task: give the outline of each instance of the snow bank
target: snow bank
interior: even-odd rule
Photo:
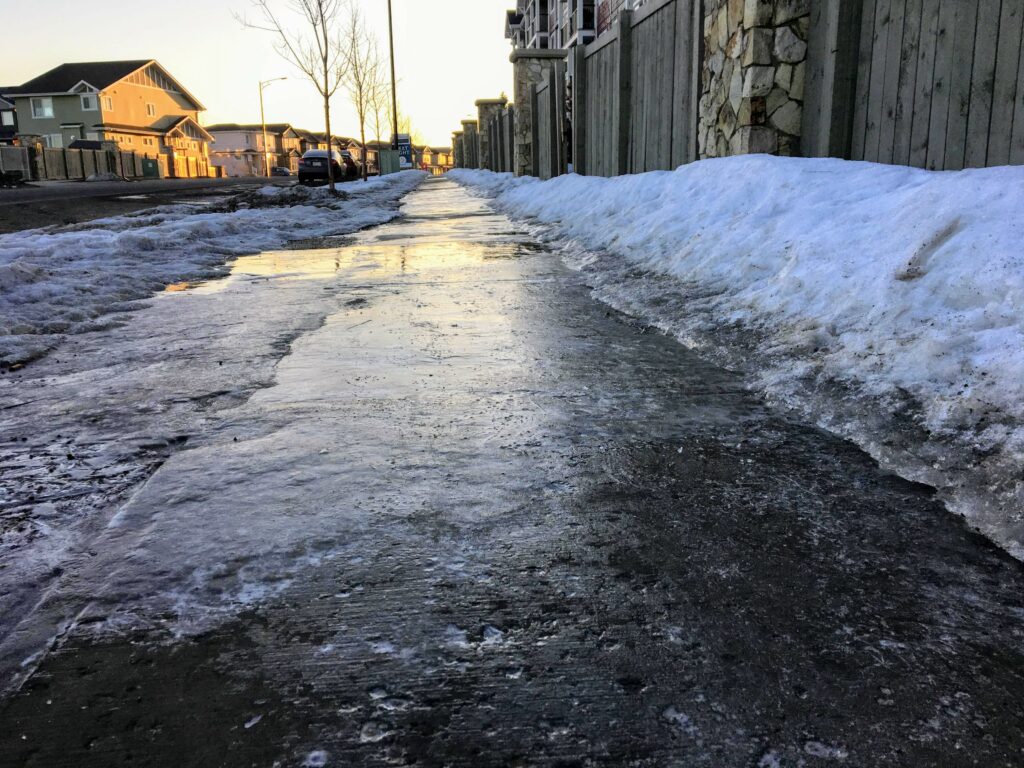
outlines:
[[[599,295],[628,310],[648,316],[689,345],[732,349],[731,362],[746,361],[764,392],[800,406],[830,428],[856,439],[884,463],[940,488],[951,505],[1019,557],[1024,556],[1024,243],[1024,168],[997,168],[948,173],[853,162],[749,156],[699,162],[676,170],[608,179],[569,175],[546,182],[475,171],[456,171],[452,177],[496,197],[498,205],[516,216],[534,219],[555,235],[570,239],[582,268],[591,272]]]
[[[0,365],[8,366],[41,355],[60,341],[61,335],[96,328],[98,319],[128,302],[146,297],[172,283],[222,275],[224,262],[239,255],[285,247],[290,241],[343,234],[385,222],[396,215],[398,200],[421,182],[426,174],[410,172],[344,185],[341,198],[330,198],[325,188],[269,187],[255,194],[238,209],[206,212],[198,206],[178,206],[156,209],[146,214],[111,218],[59,230],[33,230],[0,236]]]

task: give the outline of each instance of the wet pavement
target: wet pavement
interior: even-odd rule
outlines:
[[[1024,569],[943,509],[929,490],[885,473],[855,447],[761,403],[735,374],[703,361],[668,338],[594,300],[583,280],[506,219],[447,180],[433,180],[408,198],[405,218],[333,247],[241,260],[248,281],[188,289],[140,312],[118,339],[181,317],[202,328],[210,312],[281,300],[275,322],[282,336],[184,343],[172,367],[200,391],[179,414],[171,400],[160,405],[178,440],[148,446],[147,470],[93,509],[87,530],[37,589],[8,602],[18,621],[4,624],[18,687],[0,707],[0,766],[594,766],[1007,766],[1024,766]],[[127,367],[95,410],[145,433],[147,411],[133,399],[159,376],[156,362]],[[58,376],[36,382],[75,398],[87,373]],[[233,345],[253,350],[229,378],[251,385],[223,386]],[[84,358],[103,336],[77,342]],[[217,408],[195,410],[203,391]]]

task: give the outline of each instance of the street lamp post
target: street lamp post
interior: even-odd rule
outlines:
[[[394,41],[392,15],[392,0],[388,0],[388,15],[389,37],[390,61],[391,71],[393,134],[392,139],[392,150],[398,150],[398,127],[397,96],[395,66]]]
[[[267,150],[267,133],[264,109],[264,89],[271,83],[289,79],[286,77],[281,77],[259,82],[260,102],[261,121],[263,144],[263,153],[265,176],[270,177],[270,173],[269,158]]]

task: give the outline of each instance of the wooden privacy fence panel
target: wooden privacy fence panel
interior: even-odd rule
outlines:
[[[628,172],[636,173],[654,170],[668,170],[695,159],[695,139],[697,122],[696,101],[698,62],[694,49],[699,34],[700,4],[683,0],[655,0],[634,15],[631,25],[631,41],[630,120],[629,124],[630,158]]]
[[[622,28],[621,24],[611,32],[586,48],[583,78],[585,93],[583,100],[583,115],[577,111],[576,123],[583,123],[586,140],[580,172],[600,176],[613,176],[625,172],[624,164],[620,165],[620,123],[619,117],[620,79],[620,47],[618,43]]]
[[[941,170],[1024,163],[1024,0],[822,0],[812,5],[807,98],[804,117],[804,150],[809,155],[828,155]]]
[[[534,121],[533,125],[534,153],[534,175],[545,180],[566,173],[565,149],[563,145],[565,101],[565,75],[563,66],[555,66],[548,74],[546,82],[533,88],[533,109]]]
[[[702,0],[651,0],[635,13],[623,12],[610,32],[591,44],[574,61],[574,89],[580,94],[574,123],[583,134],[574,141],[576,170],[582,173],[605,176],[670,169],[695,160],[703,15]]]

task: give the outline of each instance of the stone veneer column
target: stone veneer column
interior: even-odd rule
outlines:
[[[534,119],[531,96],[531,86],[544,84],[549,72],[560,62],[565,64],[568,51],[561,49],[518,49],[513,51],[510,57],[514,70],[514,90],[513,99],[516,106],[514,117],[514,149],[513,168],[517,176],[529,175],[533,173],[532,127]]]
[[[452,146],[453,152],[452,161],[455,168],[466,168],[465,162],[463,138],[464,135],[462,131],[453,133],[452,138]]]
[[[476,169],[480,168],[479,160],[478,123],[474,120],[462,120],[463,134],[463,149],[465,168]]]
[[[482,99],[475,102],[478,112],[479,139],[480,145],[479,168],[492,169],[496,166],[491,155],[492,151],[491,142],[491,122],[501,116],[508,102],[505,96],[497,99]]]
[[[811,0],[706,0],[704,27],[705,50],[702,75],[702,92],[699,108],[698,152],[701,158],[758,153],[799,156]]]

